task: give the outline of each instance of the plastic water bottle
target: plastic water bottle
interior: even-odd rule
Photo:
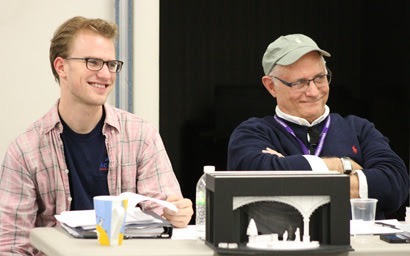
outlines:
[[[206,224],[205,226],[206,218],[206,183],[205,179],[206,173],[214,172],[216,167],[212,166],[204,166],[204,170],[203,168],[204,173],[202,175],[199,179],[196,186],[196,219],[195,221],[197,233],[197,237],[201,239],[205,240],[205,230]]]

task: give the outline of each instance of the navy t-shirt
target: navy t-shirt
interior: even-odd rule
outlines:
[[[105,115],[104,114],[100,121],[94,129],[89,134],[79,134],[70,129],[66,123],[62,119],[62,122],[64,129],[61,136],[64,144],[64,151],[67,164],[69,171],[69,181],[71,196],[72,197],[71,210],[82,210],[93,209],[93,197],[99,195],[108,195],[109,193],[107,179],[109,161],[105,143],[105,137],[102,133],[102,129],[104,122]]]

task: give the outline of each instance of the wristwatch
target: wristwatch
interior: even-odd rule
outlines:
[[[342,167],[343,165],[344,174],[350,175],[352,171],[352,164],[349,158],[347,157],[343,157],[339,159],[341,159]]]

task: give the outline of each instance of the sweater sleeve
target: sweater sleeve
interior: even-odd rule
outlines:
[[[309,163],[303,156],[299,144],[288,134],[282,131],[266,118],[262,119],[258,118],[251,118],[238,126],[231,135],[228,147],[227,169],[230,170],[311,170]],[[283,155],[283,157],[261,152],[268,147]]]
[[[404,161],[390,148],[388,139],[379,132],[372,123],[360,118],[353,118],[349,119],[349,123],[355,128],[358,135],[362,159],[361,164],[368,183],[368,197],[378,199],[378,210],[386,213],[390,213],[398,209],[404,203],[408,196],[409,190],[409,176]]]

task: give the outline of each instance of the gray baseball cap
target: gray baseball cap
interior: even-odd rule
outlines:
[[[289,34],[291,35],[282,36],[277,39],[268,46],[263,56],[262,63],[265,75],[268,75],[276,64],[283,65],[289,65],[295,62],[304,55],[312,51],[317,51],[324,56],[328,57],[332,56],[329,53],[319,48],[317,44],[309,37],[305,35],[301,34]]]

